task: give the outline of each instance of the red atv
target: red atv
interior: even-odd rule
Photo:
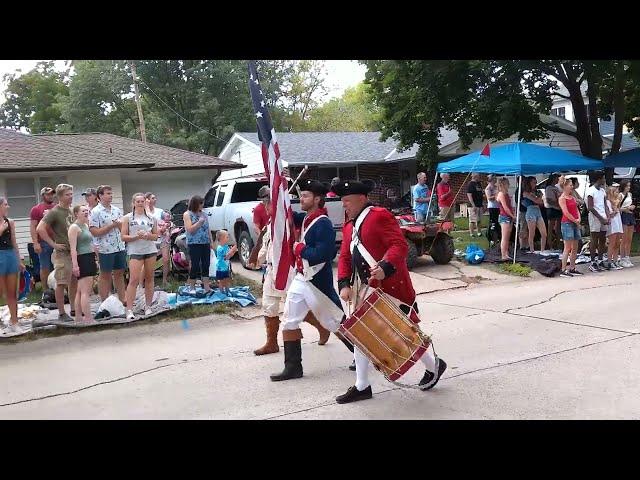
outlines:
[[[454,254],[454,245],[452,237],[447,233],[453,229],[454,224],[449,221],[430,222],[425,224],[416,222],[411,209],[393,209],[392,212],[396,218],[402,231],[407,241],[409,248],[407,259],[407,265],[410,271],[416,265],[418,257],[424,255],[430,255],[433,259],[435,263],[443,265],[449,263]]]

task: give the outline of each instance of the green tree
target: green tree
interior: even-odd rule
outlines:
[[[372,98],[370,85],[361,83],[353,87],[347,89],[340,98],[333,99],[310,111],[309,120],[306,126],[309,131],[376,131],[378,127],[378,120],[379,114]]]
[[[501,140],[517,133],[521,140],[528,141],[544,138],[549,130],[566,134],[576,138],[584,155],[594,158],[602,158],[602,137],[599,131],[598,118],[610,119],[613,114],[616,121],[612,154],[619,150],[623,124],[632,130],[638,126],[638,110],[640,62],[623,60],[589,61],[562,60],[510,61],[502,60],[410,61],[369,60],[361,62],[367,66],[365,82],[371,85],[374,100],[379,107],[382,138],[394,137],[404,150],[417,143],[420,147],[419,156],[433,161],[437,156],[439,128],[445,127],[458,130],[463,146],[468,147],[474,139]],[[557,122],[550,125],[541,122],[539,115],[549,113],[554,95],[570,99],[574,111],[576,131],[564,128]],[[585,84],[589,107],[585,108],[581,87]]]
[[[72,62],[75,71],[69,82],[69,95],[59,99],[59,108],[66,123],[63,130],[67,132],[103,132],[126,136],[136,136],[135,132],[138,127],[137,113],[133,97],[132,82],[131,76],[125,61],[109,60],[82,60]]]
[[[68,96],[68,88],[65,82],[67,72],[59,72],[55,70],[53,62],[39,62],[35,68],[24,74],[7,74],[2,78],[7,85],[5,93],[6,100],[0,107],[0,125],[15,129],[23,128],[31,133],[54,132],[59,130],[64,123],[58,103],[59,99]]]

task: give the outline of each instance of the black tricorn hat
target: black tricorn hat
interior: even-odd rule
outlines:
[[[361,182],[354,180],[345,180],[332,187],[332,191],[341,197],[343,196],[357,194],[366,195],[372,191],[373,187],[372,182],[365,180]]]
[[[315,196],[323,196],[327,194],[329,190],[326,184],[323,183],[316,180],[311,179],[307,179],[300,182],[300,191],[308,191],[312,192]]]

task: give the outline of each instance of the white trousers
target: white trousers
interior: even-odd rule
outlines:
[[[356,367],[356,381],[355,386],[360,392],[370,386],[368,375],[369,368],[371,364],[370,360],[356,347],[354,347],[354,356]],[[420,360],[425,366],[428,371],[435,373],[435,354],[431,343],[428,349],[422,356]]]
[[[343,315],[343,311],[337,306],[323,293],[311,283],[305,280],[299,273],[293,280],[287,292],[284,309],[284,320],[282,326],[283,330],[294,330],[299,329],[308,312],[311,311],[323,327],[332,332],[338,331]]]

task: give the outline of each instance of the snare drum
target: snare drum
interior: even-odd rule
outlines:
[[[341,324],[339,331],[372,362],[376,369],[380,371],[390,382],[398,379],[416,363],[426,351],[431,341],[420,329],[417,324],[401,311],[391,298],[380,289],[376,289],[367,297],[353,314]]]

